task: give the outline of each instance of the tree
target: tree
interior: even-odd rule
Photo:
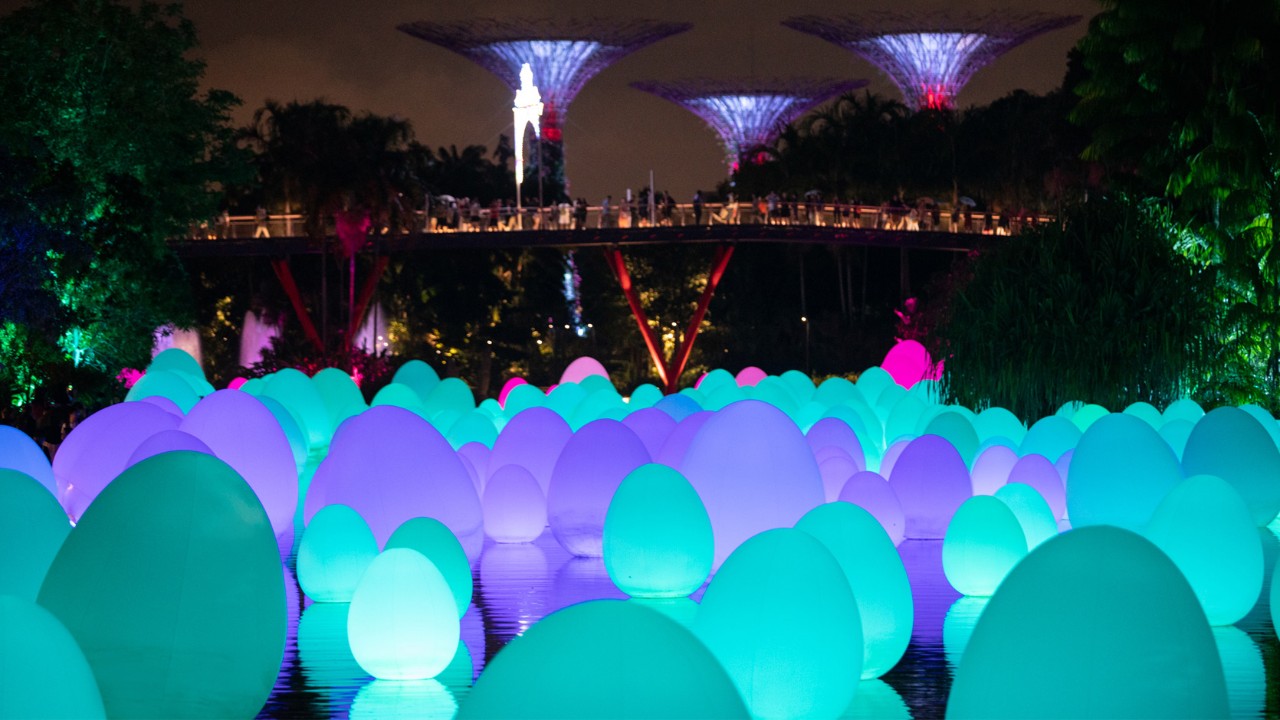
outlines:
[[[238,101],[228,92],[198,90],[204,64],[190,55],[197,45],[195,30],[176,5],[110,0],[38,0],[0,20],[0,155],[5,167],[4,202],[17,210],[0,228],[4,256],[25,263],[27,287],[38,277],[39,292],[22,292],[20,313],[6,307],[4,334],[24,342],[0,342],[0,374],[15,383],[15,368],[29,368],[18,390],[24,401],[35,387],[67,374],[97,387],[79,389],[107,401],[120,390],[107,383],[122,367],[146,365],[156,327],[190,319],[181,267],[167,245],[168,238],[186,233],[192,222],[213,217],[222,184],[235,178],[236,162],[228,113]]]

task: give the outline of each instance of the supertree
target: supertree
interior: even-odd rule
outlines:
[[[867,80],[767,80],[725,81],[713,79],[690,79],[673,82],[634,82],[632,87],[657,95],[683,107],[699,117],[718,134],[726,152],[731,173],[743,157],[752,150],[770,144],[785,125],[814,107],[836,96],[866,86]]]
[[[633,19],[534,18],[530,19],[477,19],[454,22],[413,22],[397,26],[401,31],[463,55],[495,74],[515,92],[520,86],[519,73],[524,62],[532,67],[534,84],[540,89],[545,107],[542,117],[541,155],[544,169],[539,174],[557,196],[565,185],[562,129],[569,104],[590,79],[620,58],[669,36],[688,30],[691,24]]]
[[[953,107],[957,95],[974,73],[1011,49],[1041,34],[1077,23],[1081,17],[1040,13],[1013,14],[1005,12],[961,15],[935,12],[924,14],[884,11],[870,11],[835,17],[803,16],[783,20],[782,25],[820,37],[857,53],[887,74],[900,89],[907,104],[918,109]]]

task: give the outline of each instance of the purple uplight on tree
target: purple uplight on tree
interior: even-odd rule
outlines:
[[[996,12],[980,15],[954,15],[936,12],[921,15],[875,11],[838,17],[801,16],[784,20],[782,25],[817,36],[853,51],[881,69],[900,89],[907,104],[917,109],[954,107],[955,98],[974,73],[1011,49],[1041,34],[1073,24],[1081,17],[1040,13],[1015,14]]]

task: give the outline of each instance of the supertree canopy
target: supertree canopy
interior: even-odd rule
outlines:
[[[839,81],[831,80],[775,80],[723,81],[711,79],[691,79],[674,82],[635,82],[632,87],[657,95],[681,106],[698,116],[719,135],[726,151],[731,169],[751,150],[769,144],[784,125],[825,101],[840,94],[861,88],[868,83],[864,80]]]
[[[519,19],[478,19],[454,22],[414,22],[397,26],[401,31],[466,56],[502,79],[514,93],[520,86],[519,72],[524,62],[531,65],[534,83],[541,92],[545,108],[542,118],[542,137],[551,159],[544,159],[552,177],[563,171],[562,139],[561,130],[569,104],[590,79],[614,62],[628,54],[669,36],[689,29],[691,24],[637,19],[523,18]]]
[[[958,15],[934,12],[922,14],[868,11],[863,13],[834,17],[803,16],[786,19],[782,24],[793,29],[818,36],[855,52],[880,68],[898,85],[907,103],[916,108],[953,108],[956,96],[975,72],[1009,50],[1043,33],[1074,24],[1081,17],[1040,13],[1013,14],[1004,12]]]

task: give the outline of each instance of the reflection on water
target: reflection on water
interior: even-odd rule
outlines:
[[[473,603],[462,620],[462,642],[452,665],[436,680],[410,682],[373,680],[359,668],[345,642],[346,604],[307,604],[291,572],[284,573],[289,592],[289,637],[277,685],[259,717],[300,718],[334,717],[391,718],[450,718],[465,697],[474,678],[503,646],[544,616],[566,606],[589,599],[626,597],[612,585],[601,559],[570,557],[547,532],[533,543],[504,545],[488,542],[473,569],[475,588]],[[899,547],[912,588],[916,615],[910,644],[900,663],[880,680],[862,680],[854,700],[842,718],[943,718],[954,671],[987,600],[961,597],[947,582],[941,564],[941,541],[908,541]],[[1280,661],[1280,642],[1272,628],[1268,606],[1270,571],[1258,606],[1237,625],[1213,631],[1224,664],[1233,718],[1280,717],[1280,693],[1267,698],[1267,677],[1280,677],[1280,667],[1267,667]],[[657,609],[685,625],[691,624],[697,608],[692,599],[631,601]],[[1267,568],[1274,568],[1280,554],[1279,523],[1262,532]]]

